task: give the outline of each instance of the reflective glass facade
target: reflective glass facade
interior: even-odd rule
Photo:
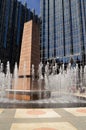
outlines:
[[[75,60],[79,60],[81,61],[85,60],[86,50],[86,0],[41,0],[41,18],[42,22],[41,27],[41,60],[44,61],[49,60],[47,59],[57,58],[61,61],[65,62],[69,62],[69,61],[71,57]]]
[[[0,58],[1,60],[4,64],[9,60],[11,64],[11,67],[13,67],[15,62],[19,62],[20,51],[21,47],[22,38],[24,23],[32,19],[36,19],[38,18],[37,15],[35,15],[31,10],[27,8],[27,4],[23,5],[22,3],[17,0],[0,0]]]

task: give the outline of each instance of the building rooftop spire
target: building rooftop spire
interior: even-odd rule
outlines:
[[[27,8],[27,0],[24,0],[24,4]]]

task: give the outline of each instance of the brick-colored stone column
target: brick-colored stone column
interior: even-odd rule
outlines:
[[[13,89],[16,90],[14,89],[19,90],[30,90],[31,88],[31,67],[33,63],[35,67],[36,72],[35,70],[35,72],[37,75],[38,65],[40,61],[40,31],[39,24],[34,22],[32,20],[24,24],[23,36],[22,41],[21,52],[20,56],[19,71],[19,76],[17,86],[13,85]],[[24,77],[24,62],[26,66],[25,73],[26,71],[25,78]],[[21,96],[21,95],[20,93],[20,97],[18,93],[18,95],[16,97],[20,99],[22,97],[26,98],[26,97],[23,97],[26,95]],[[27,96],[27,100],[28,99],[31,97],[29,95],[29,98]]]
[[[40,61],[40,31],[39,24],[32,21],[32,20],[30,21],[26,23],[25,23],[24,27],[23,36],[21,50],[20,58],[19,69],[19,75],[20,79],[19,77],[18,89],[31,89],[31,78],[29,78],[31,75],[31,67],[33,63],[35,66],[35,72],[37,75],[38,65]],[[24,79],[23,80],[24,72],[24,61],[26,65],[26,79],[24,84],[26,85],[24,86],[21,85],[24,83],[22,83]]]

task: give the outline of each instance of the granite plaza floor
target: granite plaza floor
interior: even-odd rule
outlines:
[[[48,109],[0,109],[0,130],[86,130],[86,107],[80,108],[81,107],[77,108],[64,108]]]

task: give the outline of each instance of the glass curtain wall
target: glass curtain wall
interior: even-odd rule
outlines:
[[[86,1],[84,0],[41,0],[41,15],[42,23],[41,27],[42,31],[41,36],[41,50],[42,56],[41,54],[41,59],[45,61],[49,59],[58,58],[60,61],[65,62],[69,62],[71,58],[72,57],[76,62],[76,60],[85,61],[86,49]]]

